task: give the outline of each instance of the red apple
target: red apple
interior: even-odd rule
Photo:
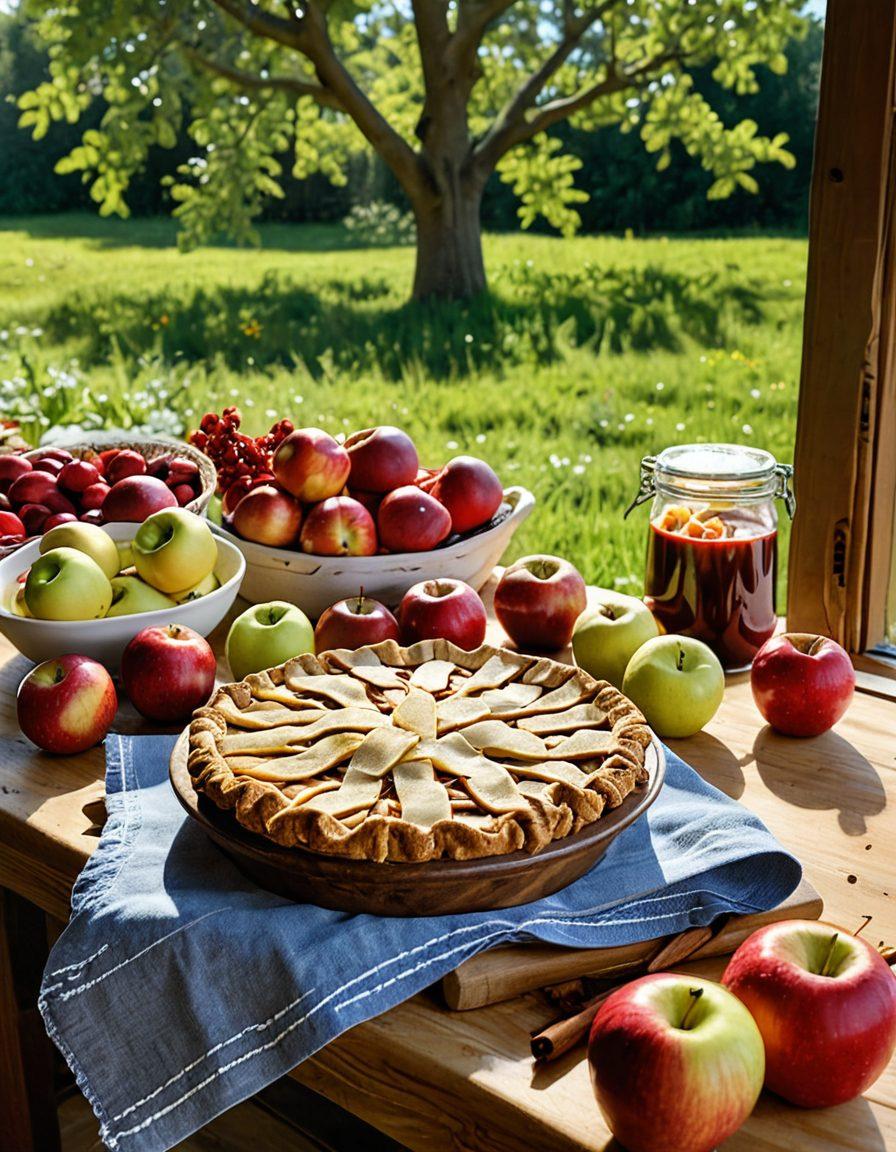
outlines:
[[[0,536],[8,537],[9,536],[25,538],[26,532],[25,527],[21,520],[17,515],[10,511],[0,511]]]
[[[237,534],[245,539],[268,546],[283,548],[295,545],[302,522],[302,509],[300,503],[292,496],[271,484],[255,487],[238,502],[232,517],[232,525]]]
[[[454,532],[460,533],[472,530],[486,523],[495,515],[503,500],[503,487],[497,475],[488,464],[477,458],[469,456],[458,456],[447,463],[438,474],[430,490],[432,495],[446,507],[450,513]]]
[[[185,457],[171,457],[168,462],[168,469],[165,479],[167,484],[172,487],[182,484],[192,484],[199,481],[199,469],[197,464],[192,460]]]
[[[31,453],[31,460],[35,467],[38,461],[48,459],[54,459],[59,461],[64,464],[70,461],[74,458],[71,452],[66,449],[59,447],[51,446],[38,449]]]
[[[855,685],[855,673],[848,654],[838,643],[826,637],[799,633],[784,633],[768,640],[755,655],[751,670],[751,686],[755,702],[764,719],[779,733],[799,737],[817,736],[831,728],[844,714],[852,698]]]
[[[183,483],[170,488],[176,499],[179,506],[184,506],[191,502],[195,497],[196,494],[191,484]]]
[[[766,1086],[796,1105],[813,1108],[834,1106],[860,1095],[881,1075],[896,1049],[896,977],[880,954],[861,938],[838,932],[816,921],[782,921],[757,930],[738,948],[725,971],[722,982],[746,1005],[757,1023],[766,1048]]]
[[[443,638],[467,650],[472,650],[480,646],[484,640],[487,622],[487,615],[481,599],[472,587],[460,580],[441,578],[421,582],[411,587],[401,601],[397,613],[403,644],[410,645],[420,640]]]
[[[351,462],[350,478],[352,485],[364,491],[384,493],[415,482],[419,464],[417,449],[411,439],[404,431],[392,426],[382,426],[355,432],[344,443]]]
[[[116,482],[110,489],[102,505],[102,512],[106,522],[141,522],[153,513],[164,508],[176,506],[178,501],[164,483],[159,479],[143,475],[132,475]]]
[[[431,491],[438,477],[439,473],[439,469],[426,468],[421,466],[418,470],[417,474],[413,482],[425,491]]]
[[[107,482],[112,486],[125,478],[144,475],[147,470],[146,460],[142,454],[134,450],[125,449],[119,451],[110,461],[105,471]]]
[[[106,520],[100,508],[96,508],[87,510],[80,515],[79,520],[83,522],[99,525],[105,524]]]
[[[18,477],[10,486],[7,493],[11,502],[15,505],[36,504],[42,504],[46,502],[46,497],[57,492],[56,478],[49,473],[44,471],[32,469]]]
[[[75,506],[69,498],[57,489],[48,493],[43,499],[42,503],[49,509],[51,513],[75,513]]]
[[[45,533],[60,524],[77,521],[78,517],[76,514],[68,512],[60,512],[49,515],[44,522],[42,528],[42,532]]]
[[[275,484],[273,474],[263,473],[255,476],[243,475],[231,484],[222,497],[222,511],[225,516],[232,516],[239,502],[248,492],[259,486]]]
[[[54,457],[46,456],[39,459],[33,460],[33,470],[48,473],[57,478],[65,465],[62,461]]]
[[[364,506],[350,497],[331,497],[315,505],[308,511],[301,531],[300,542],[302,550],[307,553],[331,556],[344,555],[365,556],[374,555],[377,550],[377,534],[373,518]]]
[[[345,486],[351,466],[347,451],[332,436],[317,428],[296,429],[282,441],[275,452],[272,465],[275,478],[284,489],[305,503],[314,503],[339,494]]]
[[[23,475],[32,471],[32,464],[28,459],[20,455],[12,454],[0,455],[0,493],[7,494],[13,482]]]
[[[104,502],[106,497],[111,489],[107,484],[100,480],[86,488],[80,495],[80,503],[83,510],[87,511],[101,508]]]
[[[382,603],[363,595],[363,589],[358,596],[339,601],[326,610],[318,620],[315,630],[315,651],[319,653],[326,650],[341,648],[354,649],[388,640],[399,641],[399,627],[395,616]]]
[[[377,526],[381,545],[390,552],[414,552],[431,550],[448,537],[452,529],[451,517],[446,508],[430,495],[414,485],[408,485],[390,492],[383,500],[377,513]]]
[[[166,455],[164,456],[156,457],[151,460],[146,458],[146,474],[157,478],[167,482],[169,468],[170,456]]]
[[[602,1115],[619,1143],[631,1152],[711,1152],[741,1126],[752,1111],[762,1087],[764,1062],[762,1039],[749,1013],[739,1001],[718,984],[692,977],[663,973],[641,978],[615,991],[599,1008],[590,1032],[588,1056],[592,1086]]]
[[[17,698],[18,722],[24,734],[39,747],[49,752],[71,755],[84,751],[102,740],[111,726],[117,709],[117,697],[111,677],[103,666],[92,659],[72,654],[38,664],[20,683]]]
[[[28,536],[33,536],[42,532],[44,524],[51,514],[50,509],[43,504],[29,503],[21,506],[18,513]]]
[[[376,518],[381,503],[383,499],[383,493],[365,491],[360,489],[349,488],[347,494],[352,498],[356,500],[366,508],[372,517]]]
[[[145,627],[129,642],[122,656],[120,674],[122,686],[138,711],[150,720],[166,723],[176,723],[186,720],[195,709],[206,703],[214,687],[216,670],[216,658],[208,642],[191,628],[181,625]]]
[[[570,641],[576,621],[585,608],[587,601],[585,582],[575,567],[564,559],[545,555],[536,555],[520,559],[504,571],[495,590],[494,603],[495,613],[501,626],[519,648],[554,650],[561,648]]]
[[[96,484],[100,479],[100,474],[97,468],[91,463],[85,460],[72,460],[64,465],[58,475],[58,485],[67,492],[82,493],[91,486]]]

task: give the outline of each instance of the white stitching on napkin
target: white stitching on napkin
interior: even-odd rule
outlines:
[[[46,974],[46,978],[52,978],[74,970],[83,968],[97,958],[107,950],[109,945],[104,943],[98,950],[87,957],[77,962],[62,967]],[[74,979],[74,976],[70,976],[65,979]]]

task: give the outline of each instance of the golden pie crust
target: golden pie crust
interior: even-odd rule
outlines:
[[[644,753],[652,738],[643,716],[617,689],[571,666],[487,646],[468,652],[442,639],[400,648],[393,640],[354,651],[338,650],[297,657],[286,664],[222,687],[190,723],[188,768],[195,788],[220,808],[232,810],[240,825],[283,846],[357,859],[402,862],[488,857],[524,850],[533,853],[591,823],[648,780]]]

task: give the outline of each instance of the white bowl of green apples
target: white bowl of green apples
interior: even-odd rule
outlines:
[[[90,657],[115,670],[129,641],[145,627],[172,624],[186,625],[205,637],[223,620],[237,596],[246,566],[239,548],[212,533],[204,519],[182,508],[167,508],[148,517],[142,524],[113,523],[100,526],[77,522],[63,524],[0,560],[0,630],[25,657],[36,662],[71,653]]]

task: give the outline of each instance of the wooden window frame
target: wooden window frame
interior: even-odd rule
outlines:
[[[826,633],[857,655],[883,641],[896,538],[896,124],[896,0],[828,0],[812,184],[803,355],[794,464],[797,508],[790,545],[788,625],[792,630]]]

